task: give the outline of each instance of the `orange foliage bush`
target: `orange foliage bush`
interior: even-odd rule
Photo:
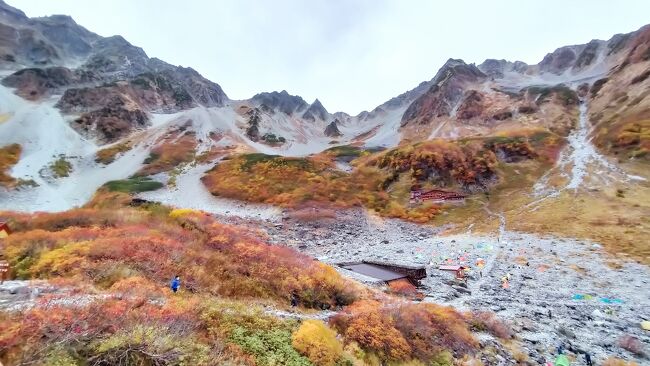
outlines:
[[[383,305],[377,302],[369,301],[362,301],[354,304],[332,319],[332,324],[345,338],[349,342],[356,342],[362,347],[376,353],[384,360],[407,360],[413,357],[427,362],[443,351],[449,349],[460,354],[467,354],[476,350],[478,343],[471,334],[466,323],[461,315],[452,308],[427,303],[415,304],[411,303]]]
[[[164,295],[163,287],[159,284],[157,285],[146,279],[138,276],[135,276],[121,279],[114,283],[110,288],[111,292],[121,294],[135,298],[140,297],[149,298],[160,297]]]
[[[359,182],[354,182],[349,179],[348,175],[335,169],[332,163],[325,159],[289,158],[260,154],[246,154],[219,164],[203,178],[203,182],[213,194],[233,198],[257,202],[262,202],[291,207],[310,201],[329,203],[336,206],[348,207],[362,203],[355,194],[359,191],[369,187],[361,187]]]
[[[0,148],[0,186],[10,187],[14,184],[16,180],[8,174],[9,169],[15,165],[19,160],[22,149],[19,144],[12,144]]]
[[[107,364],[98,353],[99,345],[106,341],[110,343],[110,337],[140,327],[147,327],[163,331],[157,336],[159,342],[163,342],[162,337],[179,340],[177,345],[172,344],[172,354],[179,354],[183,347],[190,343],[199,342],[191,332],[198,335],[207,334],[206,325],[201,322],[200,317],[201,306],[197,301],[168,299],[163,305],[137,300],[106,299],[92,302],[87,305],[61,305],[33,308],[20,313],[5,314],[0,320],[0,356],[9,364],[20,362],[27,364],[38,361],[44,363],[52,349],[75,350],[76,357],[88,357],[94,355],[95,364]],[[196,349],[207,349],[209,346],[199,344]],[[133,342],[141,342],[144,340],[132,339]],[[135,347],[131,352],[138,353]],[[121,352],[130,352],[127,348]]]
[[[416,287],[412,284],[406,279],[398,279],[400,280],[391,281],[388,285],[389,289],[392,293],[409,297],[412,297],[418,294]]]
[[[149,157],[145,160],[145,166],[136,175],[145,176],[171,170],[180,164],[190,162],[194,159],[195,151],[197,144],[195,136],[188,133],[178,137],[174,134],[153,149],[152,150]]]
[[[125,141],[127,142],[122,142],[103,149],[97,151],[95,160],[97,163],[108,164],[112,163],[114,161],[118,154],[123,153],[129,151],[132,147],[133,143],[130,141]]]
[[[302,305],[310,307],[345,305],[354,300],[354,293],[334,269],[285,247],[268,245],[242,229],[218,223],[209,215],[199,212],[189,212],[176,217],[155,215],[143,210],[125,209],[117,211],[82,209],[58,214],[36,214],[31,221],[28,215],[4,213],[14,222],[16,232],[5,241],[3,250],[17,277],[26,278],[72,277],[91,282],[102,287],[121,286],[119,282],[130,279],[148,290],[166,285],[176,273],[182,277],[182,288],[191,292],[203,292],[238,298],[259,297],[288,301],[294,291]]]
[[[456,142],[441,140],[434,140],[390,150],[372,159],[369,163],[398,174],[406,172],[410,172],[415,181],[420,182],[432,179],[437,180],[437,184],[448,185],[454,184],[469,185],[479,185],[486,186],[488,181],[494,177],[497,160],[496,155],[490,150],[484,148],[481,144],[473,143],[460,144]]]
[[[146,223],[150,215],[145,215],[137,211],[117,209],[107,210],[100,210],[84,208],[82,209],[74,209],[54,214],[48,213],[41,213],[27,214],[11,212],[0,212],[0,218],[9,221],[11,228],[17,232],[21,232],[39,229],[50,231],[57,231],[72,227],[84,228],[95,227],[113,227],[129,223]]]
[[[412,209],[389,198],[389,194],[382,188],[382,182],[386,180],[386,174],[373,167],[361,166],[351,174],[344,173],[336,169],[329,158],[321,156],[309,158],[289,158],[259,154],[246,154],[218,164],[201,179],[212,194],[240,200],[273,204],[294,208],[300,208],[311,205],[322,207],[342,207],[365,206],[376,211],[385,216],[407,219],[420,222],[426,222],[433,218],[440,210],[435,206],[425,206]]]
[[[383,360],[405,360],[410,358],[412,350],[406,339],[395,327],[395,319],[386,313],[379,303],[372,301],[360,301],[347,308],[344,312],[337,315],[333,320],[333,324],[346,339],[349,342],[357,342],[362,348],[376,352]]]

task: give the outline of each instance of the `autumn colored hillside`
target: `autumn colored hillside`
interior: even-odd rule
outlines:
[[[320,205],[344,208],[355,206],[365,206],[384,216],[402,218],[418,222],[429,222],[439,211],[439,206],[430,204],[416,207],[409,207],[409,193],[411,189],[441,188],[471,195],[487,192],[500,180],[501,166],[528,160],[547,165],[553,162],[563,141],[563,137],[541,130],[523,130],[489,137],[454,140],[434,140],[412,144],[381,152],[364,151],[353,147],[338,147],[308,158],[290,158],[257,153],[238,156],[219,162],[202,180],[213,195],[242,200],[274,204],[293,208],[305,205]],[[351,160],[350,171],[341,170],[339,165]]]
[[[605,152],[617,156],[620,161],[625,161],[629,159],[647,162],[650,154],[650,94],[648,90],[650,86],[650,27],[645,26],[639,32],[638,37],[631,41],[631,52],[606,76],[596,81],[592,86],[590,96],[591,100],[590,119],[595,128],[594,139],[599,148]]]
[[[6,364],[115,365],[120,364],[162,365],[336,365],[365,363],[375,365],[386,362],[416,364],[436,360],[451,365],[454,359],[470,361],[478,354],[478,343],[470,330],[475,329],[494,331],[497,336],[508,338],[511,334],[498,321],[471,314],[463,315],[450,308],[433,305],[405,305],[388,295],[381,295],[344,279],[332,268],[285,247],[267,245],[250,230],[219,223],[205,213],[184,209],[171,210],[158,204],[139,208],[79,209],[57,214],[21,214],[4,211],[1,215],[16,231],[2,243],[2,249],[12,268],[9,278],[43,280],[59,290],[44,296],[33,306],[0,314],[0,360]],[[287,308],[292,296],[300,309],[320,308],[339,309],[355,303],[333,319],[330,325],[318,320],[284,320],[264,311],[262,305]],[[182,278],[181,292],[175,294],[165,287],[174,274]],[[361,300],[371,296],[379,300]]]
[[[12,177],[8,174],[9,169],[18,162],[21,150],[21,146],[17,144],[13,144],[0,148],[0,186],[10,187],[16,183],[16,179]]]

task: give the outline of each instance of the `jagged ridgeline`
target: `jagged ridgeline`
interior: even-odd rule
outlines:
[[[579,365],[589,353],[598,365],[629,365],[646,361],[648,288],[650,194],[648,162],[650,147],[650,27],[583,44],[557,48],[535,65],[491,58],[478,65],[450,57],[432,78],[376,107],[353,116],[283,90],[262,92],[243,100],[231,100],[216,82],[189,67],[172,65],[148,55],[121,36],[101,37],[64,15],[31,18],[0,0],[0,271],[7,269],[0,291],[0,363],[8,365],[459,365],[544,364],[554,359],[561,341],[570,360]]]

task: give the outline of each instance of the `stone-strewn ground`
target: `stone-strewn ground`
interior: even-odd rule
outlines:
[[[337,211],[334,217],[308,222],[292,219],[286,213],[280,221],[245,220],[233,217],[221,217],[224,221],[249,224],[268,234],[271,241],[281,245],[292,246],[327,263],[363,260],[377,260],[408,264],[418,264],[427,266],[428,277],[422,281],[421,291],[427,295],[424,300],[451,305],[463,310],[493,311],[501,318],[511,323],[522,346],[522,350],[533,364],[554,359],[557,346],[563,343],[569,354],[575,356],[574,364],[585,365],[583,352],[590,352],[597,365],[610,355],[632,360],[640,364],[650,364],[648,356],[635,355],[619,346],[620,337],[630,335],[641,341],[650,353],[650,333],[639,328],[641,321],[650,319],[650,272],[646,266],[612,258],[595,243],[567,238],[545,237],[503,230],[500,237],[468,233],[454,236],[439,236],[444,229],[379,218],[359,210]],[[452,273],[437,270],[441,263],[466,264],[473,267],[467,285],[457,282]],[[502,289],[501,277],[510,274],[509,289]],[[486,260],[481,276],[476,265],[478,257]]]

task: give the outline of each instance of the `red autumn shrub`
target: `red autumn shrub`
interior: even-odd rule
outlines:
[[[459,354],[469,354],[477,349],[478,343],[471,333],[462,315],[450,307],[445,307],[429,303],[414,304],[410,303],[383,304],[372,301],[358,302],[347,308],[332,319],[332,324],[345,338],[346,342],[355,342],[364,349],[376,353],[382,360],[407,360],[411,358],[416,358],[424,362],[428,362],[445,350],[451,350]]]
[[[410,358],[412,350],[406,339],[395,327],[394,319],[384,312],[379,303],[372,301],[362,301],[356,303],[349,307],[342,313],[338,314],[333,320],[333,324],[345,338],[349,342],[356,342],[363,348],[377,353],[379,357],[385,360],[405,360]]]
[[[37,214],[33,223],[27,223],[24,217],[17,215],[24,223],[4,244],[5,255],[17,277],[32,278],[73,277],[90,281],[105,289],[126,278],[140,277],[157,286],[166,286],[174,274],[182,277],[182,289],[192,292],[204,292],[239,298],[257,297],[278,299],[288,303],[292,293],[296,294],[300,303],[308,307],[347,305],[355,298],[349,285],[334,269],[286,247],[269,245],[250,234],[247,230],[221,224],[208,215],[197,211],[161,217],[143,210],[121,209],[119,218],[101,209],[84,209],[82,221],[70,219],[71,215],[51,214]],[[113,217],[108,225],[90,224],[103,222],[106,217]]]
[[[487,331],[497,337],[504,339],[510,339],[514,334],[514,333],[510,326],[501,321],[494,313],[485,311],[477,311],[479,312],[474,312],[469,315],[469,324],[475,329],[481,331]]]
[[[94,302],[89,296],[90,303],[74,305],[63,303],[28,309],[21,313],[4,313],[0,318],[0,357],[10,365],[19,362],[27,364],[38,361],[43,362],[50,357],[53,350],[75,350],[77,357],[92,358],[98,364],[108,364],[98,361],[105,357],[111,358],[111,354],[101,354],[110,349],[122,340],[121,334],[139,333],[140,339],[129,340],[137,343],[134,347],[155,348],[163,342],[178,342],[171,344],[163,344],[174,354],[182,353],[189,342],[192,346],[190,350],[197,351],[207,350],[209,345],[202,345],[196,335],[204,332],[200,318],[201,304],[194,300],[181,300],[169,299],[163,304],[127,299],[96,298]],[[148,330],[144,334],[137,330]],[[129,352],[128,348],[120,350]],[[155,330],[158,334],[150,332]]]
[[[452,308],[429,303],[423,303],[417,304],[409,303],[404,305],[388,309],[396,320],[396,327],[410,343],[414,351],[414,356],[423,360],[427,360],[444,350],[450,350],[462,354],[470,353],[477,348],[478,343],[469,330],[462,315]]]
[[[396,294],[408,297],[415,297],[418,293],[417,288],[406,279],[398,279],[400,280],[391,281],[388,285],[390,292]]]

